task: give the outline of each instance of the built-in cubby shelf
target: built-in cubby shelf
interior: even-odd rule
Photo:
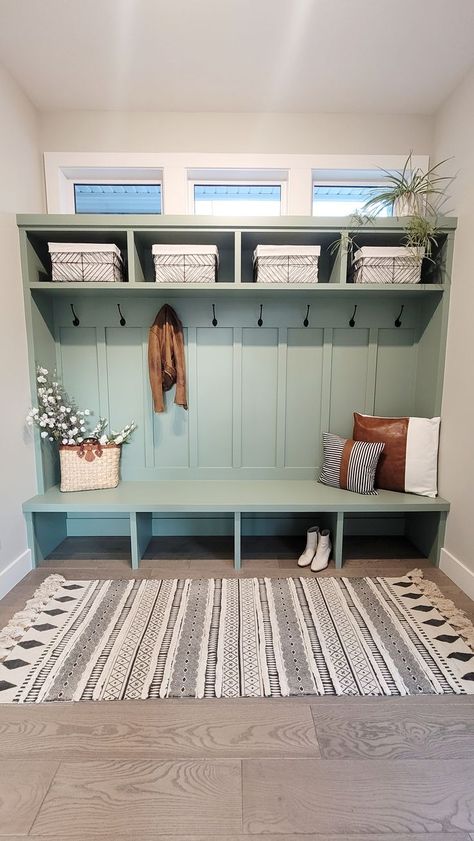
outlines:
[[[380,219],[355,231],[350,219],[292,217],[241,219],[175,216],[22,216],[18,218],[22,264],[32,400],[36,390],[36,364],[55,369],[77,403],[110,420],[114,429],[135,418],[138,427],[122,455],[120,491],[130,493],[125,514],[106,504],[111,493],[84,492],[82,513],[75,510],[72,498],[55,490],[59,479],[56,453],[35,434],[38,496],[26,506],[32,552],[38,557],[66,535],[130,533],[135,563],[151,534],[223,534],[228,527],[216,497],[200,507],[179,505],[172,511],[164,505],[133,508],[134,491],[147,482],[146,493],[153,496],[153,483],[175,482],[177,494],[191,489],[200,502],[216,480],[228,483],[232,492],[255,485],[255,504],[248,511],[237,493],[230,506],[238,560],[242,514],[248,533],[275,533],[272,529],[298,529],[300,513],[324,511],[336,538],[335,561],[342,563],[342,537],[348,521],[347,496],[326,505],[315,482],[321,462],[321,434],[328,430],[350,438],[353,411],[384,415],[438,416],[441,405],[455,219],[440,219],[439,247],[432,264],[425,261],[421,284],[353,284],[349,243],[360,245],[398,245],[404,240],[404,220]],[[148,331],[159,308],[170,301],[184,326],[189,411],[174,405],[171,391],[165,395],[166,411],[158,415],[152,411],[147,362]],[[432,559],[437,559],[449,503],[434,500],[421,503],[394,493],[379,510],[370,497],[357,500],[356,516],[366,517],[369,533],[407,533]],[[49,242],[113,242],[120,248],[125,264],[125,283],[52,283]],[[155,284],[151,249],[154,243],[217,244],[220,260],[218,282],[209,284]],[[253,251],[258,244],[321,245],[319,282],[315,284],[269,284],[253,282]],[[262,508],[266,481],[286,498],[282,504]],[[304,482],[306,503],[300,511],[293,498],[294,482]],[[56,493],[61,508],[47,511],[42,504]],[[118,304],[127,322],[121,325]]]

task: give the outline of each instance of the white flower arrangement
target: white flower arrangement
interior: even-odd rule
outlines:
[[[80,410],[72,400],[70,400],[63,387],[55,377],[50,375],[48,369],[38,366],[36,379],[38,407],[31,408],[26,417],[26,421],[29,426],[37,425],[41,430],[40,434],[42,439],[66,445],[80,445],[85,439],[90,437],[97,438],[102,445],[126,443],[136,427],[134,420],[118,432],[113,431],[107,432],[108,422],[106,418],[100,418],[93,430],[89,431],[89,418],[92,413],[89,409]]]

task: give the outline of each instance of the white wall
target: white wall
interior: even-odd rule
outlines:
[[[17,212],[42,211],[44,207],[42,168],[39,140],[38,116],[32,105],[11,77],[0,67],[0,240],[0,355],[2,370],[1,381],[0,450],[0,597],[28,571],[30,563],[21,505],[25,498],[34,493],[34,468],[32,443],[24,430],[24,415],[29,403],[26,344],[18,240],[15,218]]]
[[[442,558],[442,568],[474,598],[474,541],[473,518],[474,437],[473,332],[474,300],[473,251],[472,246],[474,219],[474,68],[445,103],[438,113],[435,128],[434,156],[438,161],[453,156],[454,160],[446,165],[446,171],[457,172],[457,177],[451,188],[453,213],[458,216],[458,229],[456,234],[443,407],[443,417],[440,462],[440,493],[451,501],[452,506],[448,521],[446,540]]]
[[[381,154],[407,154],[410,150],[417,154],[429,154],[431,149],[433,121],[429,116],[333,114],[249,114],[120,112],[68,111],[43,113],[41,117],[41,143],[43,151],[102,152],[229,152],[314,154],[318,153]]]

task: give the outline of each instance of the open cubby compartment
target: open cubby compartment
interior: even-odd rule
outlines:
[[[235,279],[236,249],[236,236],[234,230],[216,228],[211,229],[181,228],[160,228],[134,231],[134,242],[135,282],[140,283],[146,282],[155,283],[155,271],[152,253],[153,244],[192,245],[212,245],[217,246],[219,254],[219,263],[217,278],[217,283],[233,283]]]
[[[126,283],[129,279],[128,264],[128,252],[127,231],[114,228],[89,229],[86,231],[74,228],[45,229],[30,231],[21,231],[22,246],[27,267],[29,283],[46,282],[51,282],[52,278],[51,260],[48,249],[48,242],[70,243],[97,243],[114,244],[120,249],[123,262],[124,272],[123,276]],[[87,281],[83,283],[85,287],[90,285]],[[57,283],[58,287],[66,284]]]
[[[437,245],[433,247],[431,259],[423,258],[420,284],[446,284],[450,282],[450,272],[451,256],[449,252],[452,247],[452,238],[453,234],[448,231],[441,231],[437,236]],[[398,247],[406,245],[406,234],[404,230],[389,231],[366,228],[354,232],[349,235],[352,242],[349,242],[347,250],[347,283],[353,283],[353,256],[357,249],[365,246],[376,247]]]
[[[384,547],[381,559],[390,559],[394,557],[399,557],[400,542],[406,545],[409,555],[409,545],[413,546],[423,557],[428,559],[434,564],[438,563],[439,555],[443,542],[447,515],[446,511],[407,512],[371,512],[370,515],[357,513],[344,513],[343,524],[342,553],[341,562],[347,559],[348,539],[356,537],[361,538],[392,538]]]
[[[345,277],[345,248],[338,248],[338,244],[341,240],[341,233],[339,229],[321,231],[308,229],[304,230],[279,228],[272,230],[264,228],[260,230],[242,231],[241,236],[241,275],[242,283],[250,283],[254,282],[253,259],[255,248],[259,245],[321,246],[321,252],[319,260],[319,283],[341,283]],[[342,273],[342,264],[344,264],[344,272]],[[263,287],[269,284],[258,284]],[[291,288],[292,284],[284,284]],[[309,288],[312,284],[306,284]]]

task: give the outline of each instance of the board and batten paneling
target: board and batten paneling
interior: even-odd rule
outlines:
[[[289,328],[287,338],[286,389],[285,412],[285,466],[303,468],[317,464],[320,456],[322,391],[323,375],[323,350],[324,330],[316,328]]]
[[[365,412],[367,404],[368,378],[369,368],[369,330],[365,328],[337,328],[333,332],[330,402],[329,431],[347,437],[351,437],[354,411]]]
[[[90,298],[81,303],[81,326],[73,328],[68,303],[57,301],[54,317],[58,369],[68,390],[78,403],[109,419],[114,430],[133,419],[139,424],[130,444],[123,449],[122,478],[132,480],[208,475],[227,477],[287,475],[311,478],[321,463],[321,434],[328,430],[344,436],[351,436],[353,411],[386,415],[413,414],[415,408],[420,330],[416,307],[406,305],[402,328],[393,327],[400,302],[383,305],[378,301],[360,307],[360,317],[354,329],[348,326],[352,306],[342,313],[329,302],[312,313],[309,327],[303,327],[304,305],[273,302],[265,307],[263,327],[256,326],[259,308],[242,302],[236,307],[219,305],[219,326],[210,325],[210,307],[184,299],[177,308],[185,327],[189,411],[174,404],[174,388],[165,395],[165,413],[155,414],[152,408],[147,355],[148,330],[158,303],[144,300],[126,303],[127,326],[118,326],[115,306]]]
[[[277,417],[278,355],[278,330],[271,328],[244,328],[242,339],[242,467],[276,467]]]
[[[391,416],[410,415],[414,414],[416,379],[416,350],[414,330],[399,328],[383,328],[378,331],[378,340],[375,397],[375,414],[383,416]]]
[[[232,467],[233,455],[233,328],[197,328],[196,349],[196,390],[197,434],[197,461],[199,467]]]

